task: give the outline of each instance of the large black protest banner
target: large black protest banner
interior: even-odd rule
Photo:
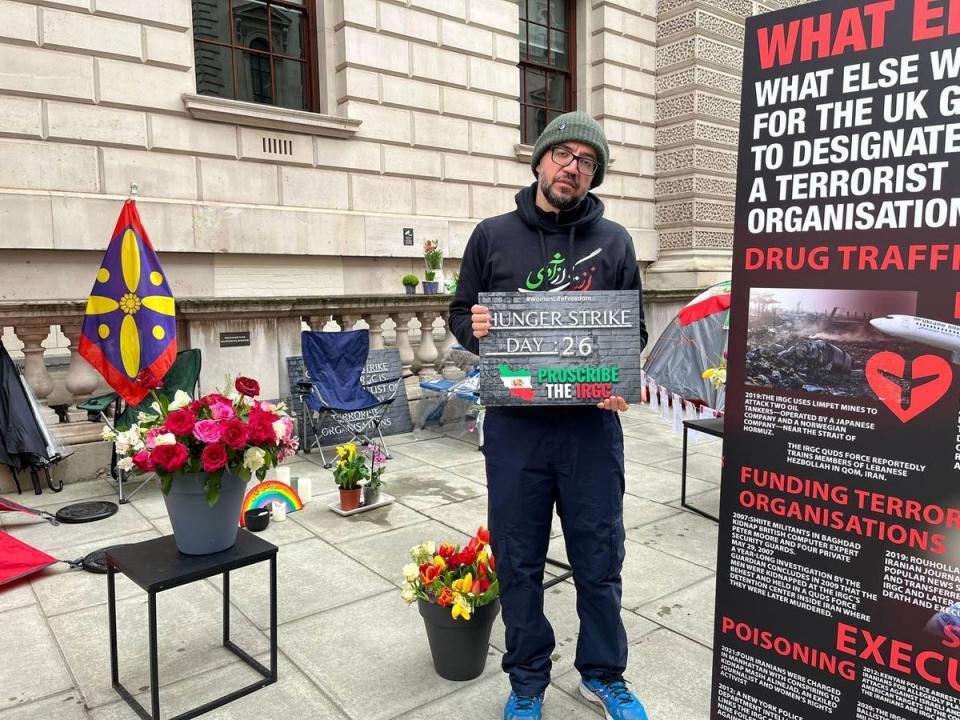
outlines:
[[[811,4],[750,18],[746,25],[718,573],[711,718],[734,720],[915,720],[960,719],[960,365],[960,0],[843,0]]]

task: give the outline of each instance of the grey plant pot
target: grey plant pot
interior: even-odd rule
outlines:
[[[422,282],[423,290],[423,294],[438,294],[439,286],[439,281],[426,281],[426,280]]]
[[[242,479],[234,475],[225,473],[222,478],[219,501],[212,508],[207,504],[204,486],[206,474],[200,473],[174,477],[170,492],[164,499],[173,529],[176,544],[181,553],[192,555],[202,555],[215,553],[232,547],[236,541],[246,484]]]
[[[406,295],[411,295],[416,294],[416,286],[404,286],[406,291]]]
[[[362,493],[362,503],[364,507],[369,506],[379,502],[380,496],[380,488],[372,489],[364,485]]]

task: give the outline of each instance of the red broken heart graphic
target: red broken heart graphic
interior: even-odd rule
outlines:
[[[885,351],[871,356],[866,365],[866,377],[869,385],[885,405],[904,423],[909,421],[931,407],[946,393],[952,382],[952,368],[943,358],[933,355],[923,355],[912,360],[911,379],[915,381],[923,379],[928,381],[911,387],[909,406],[902,408],[903,389],[893,378],[904,379],[905,359],[897,353]]]

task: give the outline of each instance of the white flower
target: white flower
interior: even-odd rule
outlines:
[[[177,390],[173,400],[169,406],[169,410],[172,411],[184,408],[192,402],[191,396],[187,393],[181,390]]]
[[[266,453],[263,449],[255,447],[250,447],[245,452],[243,458],[243,466],[253,472],[255,472],[261,468],[262,468],[265,463],[265,457]]]
[[[120,444],[132,447],[137,451],[141,450],[143,445],[139,426],[135,425],[127,430],[117,434],[116,439],[117,443]]]
[[[164,433],[156,436],[155,441],[155,446],[166,445],[171,445],[176,444],[176,436],[172,433]]]
[[[402,600],[409,605],[413,603],[416,599],[416,594],[414,590],[408,586],[402,590],[400,595]]]
[[[432,556],[436,554],[436,546],[433,541],[429,541],[425,543],[425,548],[427,553]]]
[[[101,435],[102,440],[107,442],[111,442],[115,441],[117,437],[117,433],[113,431],[110,427],[105,425],[102,430]]]
[[[162,415],[162,410],[158,402],[154,401],[151,405],[150,407],[156,412],[158,416]]]
[[[125,472],[129,472],[133,470],[134,464],[132,458],[128,457],[124,457],[118,461],[117,466],[120,471]]]
[[[137,417],[137,421],[142,425],[156,420],[158,416],[148,414],[142,411],[139,411]],[[145,434],[146,430],[143,428],[141,428],[141,433]]]
[[[409,583],[414,581],[419,575],[419,567],[415,564],[411,563],[404,566],[402,570],[404,579]]]
[[[129,445],[125,443],[120,442],[116,442],[115,447],[116,451],[118,455],[123,455],[129,452]]]

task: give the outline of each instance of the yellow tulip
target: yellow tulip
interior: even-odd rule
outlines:
[[[452,619],[456,619],[461,616],[465,620],[470,620],[471,615],[470,608],[463,596],[459,594],[456,594],[454,603],[451,608]]]
[[[441,568],[441,570],[445,570],[447,566],[445,561],[442,556],[436,555],[433,560],[433,564]]]
[[[489,554],[486,550],[480,551],[477,556],[477,562],[487,564],[489,563]]]
[[[469,593],[473,584],[472,574],[468,573],[467,575],[460,579],[453,581],[451,586],[453,591],[460,593]]]

